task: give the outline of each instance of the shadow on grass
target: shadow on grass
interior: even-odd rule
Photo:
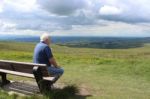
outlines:
[[[56,88],[58,89],[54,89],[51,91],[46,93],[45,96],[49,99],[87,99],[85,98],[92,96],[90,95],[80,95],[79,93],[79,89],[74,85],[70,85],[65,87],[62,89],[60,89]]]
[[[87,99],[85,98],[92,96],[88,94],[84,95],[80,93],[82,91],[75,85],[69,85],[65,87],[61,88],[54,88],[50,91],[49,91],[42,95],[38,92],[37,86],[29,85],[30,84],[25,84],[18,82],[14,82],[10,84],[9,84],[6,86],[2,88],[0,88],[0,99]],[[19,94],[19,93],[24,94],[23,96]]]

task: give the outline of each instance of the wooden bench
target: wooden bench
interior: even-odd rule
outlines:
[[[57,81],[59,77],[60,76],[54,76],[52,77],[48,74],[47,67],[45,64],[37,64],[33,63],[19,62],[14,61],[0,60],[0,68],[1,82],[1,86],[3,86],[10,83],[10,81],[8,80],[6,75],[8,74],[20,76],[25,77],[34,78],[36,81],[38,86],[41,93],[45,93],[43,92],[48,91],[51,89],[51,85]]]

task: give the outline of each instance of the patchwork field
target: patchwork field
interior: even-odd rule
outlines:
[[[76,48],[64,46],[54,45],[51,46],[55,57],[60,65],[65,69],[65,73],[64,74],[58,82],[58,83],[62,83],[66,85],[74,84],[78,87],[82,87],[90,93],[90,96],[84,97],[81,99],[150,99],[150,44],[145,44],[143,47],[126,49],[106,49],[84,48]],[[21,61],[28,62],[32,62],[33,52],[35,44],[36,43],[30,43],[4,42],[0,42],[0,59],[7,60]],[[10,99],[11,96],[8,96],[6,92],[4,92],[1,90],[0,94],[0,98],[3,97]],[[8,78],[13,80],[17,79],[21,79],[19,78],[20,77],[14,79],[13,75]],[[29,98],[38,99],[38,97],[33,97],[33,96]]]

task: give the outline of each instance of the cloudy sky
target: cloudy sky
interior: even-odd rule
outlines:
[[[52,35],[65,36],[121,36],[131,36],[146,37],[150,37],[150,0],[0,0],[0,33],[1,35],[5,34],[28,35],[39,35],[44,32],[48,32]]]

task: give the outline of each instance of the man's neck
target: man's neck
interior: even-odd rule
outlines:
[[[47,42],[44,41],[40,41],[43,43],[48,45]]]

